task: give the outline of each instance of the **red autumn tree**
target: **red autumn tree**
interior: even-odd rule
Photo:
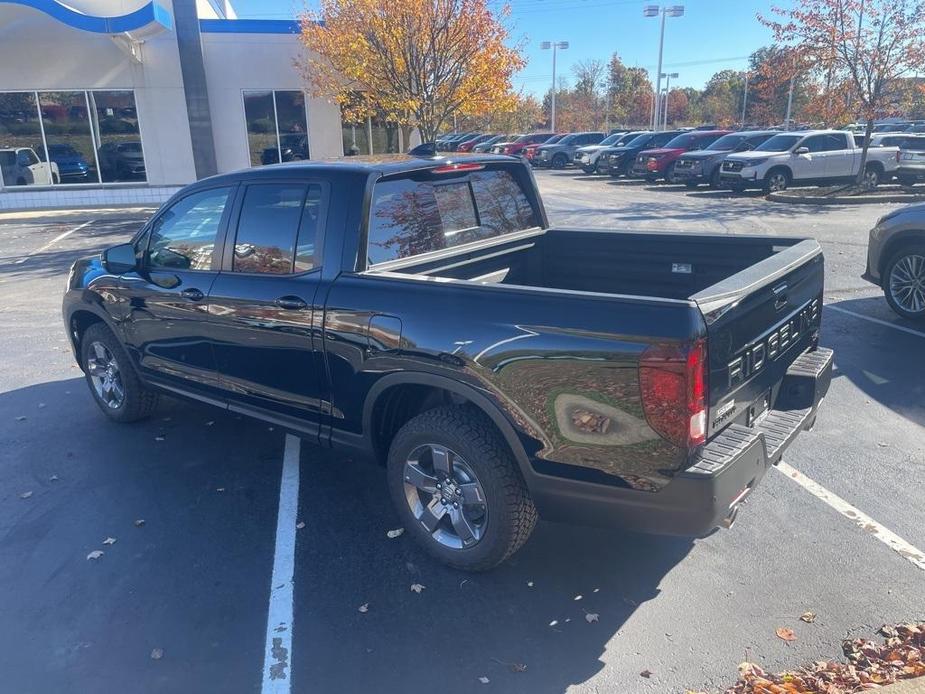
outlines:
[[[919,69],[925,60],[925,4],[919,0],[796,0],[790,8],[774,8],[775,19],[759,16],[760,20],[773,31],[778,41],[794,49],[814,68],[825,73],[830,84],[846,81],[850,84],[860,115],[867,119],[866,137],[857,179],[859,186],[864,176],[868,145],[874,122],[888,110],[891,85]]]

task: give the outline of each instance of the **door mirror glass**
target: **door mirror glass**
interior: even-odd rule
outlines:
[[[123,244],[104,250],[102,256],[102,260],[105,270],[112,274],[124,274],[135,270],[137,266],[134,246],[131,244]]]
[[[810,151],[809,147],[805,146],[800,146],[795,149],[793,153],[797,155],[808,154]]]

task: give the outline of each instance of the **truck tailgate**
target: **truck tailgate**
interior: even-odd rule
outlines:
[[[774,406],[779,394],[779,387],[790,366],[808,349],[817,345],[822,303],[824,262],[820,246],[814,240],[806,240],[781,249],[773,255],[691,296],[703,314],[706,323],[709,366],[707,428],[708,440],[732,423],[751,426]]]

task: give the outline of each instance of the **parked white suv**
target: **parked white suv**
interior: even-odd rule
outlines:
[[[822,185],[839,182],[849,182],[856,177],[860,164],[862,150],[856,144],[852,133],[833,129],[779,133],[749,152],[731,154],[723,161],[720,176],[722,183],[735,190],[761,186],[768,193],[781,191],[792,185]],[[869,148],[864,180],[867,187],[872,188],[896,171],[898,160],[898,149],[894,147]]]

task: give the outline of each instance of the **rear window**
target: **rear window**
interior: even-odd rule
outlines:
[[[539,226],[537,214],[519,184],[509,172],[501,170],[484,170],[444,181],[431,179],[419,180],[404,178],[382,181],[375,186],[369,221],[368,262],[374,264],[400,259]]]

